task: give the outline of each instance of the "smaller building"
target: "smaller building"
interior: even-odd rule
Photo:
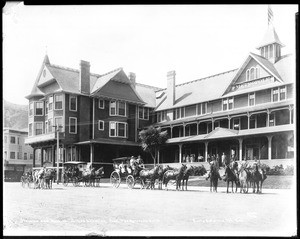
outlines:
[[[33,150],[31,146],[25,144],[25,140],[28,136],[28,132],[24,130],[19,130],[8,128],[3,128],[3,155],[4,169],[5,181],[19,181],[22,175],[25,171],[29,171],[32,167],[33,161]]]

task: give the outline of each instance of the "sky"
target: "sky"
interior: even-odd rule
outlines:
[[[29,95],[36,79],[46,53],[49,55],[50,63],[78,69],[80,60],[90,61],[92,73],[103,74],[117,68],[122,67],[125,73],[134,72],[138,83],[151,85],[163,88],[167,87],[167,71],[176,70],[176,84],[187,82],[241,67],[250,52],[257,53],[256,47],[261,42],[268,25],[267,5],[120,5],[114,6],[110,5],[50,6],[26,6],[22,3],[16,2],[8,2],[2,11],[3,21],[3,98],[13,103],[27,105],[28,101],[24,96]],[[271,5],[274,17],[273,23],[280,40],[285,46],[282,50],[282,54],[295,53],[295,14],[298,10],[298,5]]]

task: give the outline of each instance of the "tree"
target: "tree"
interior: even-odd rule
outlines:
[[[139,141],[140,139],[142,149],[146,152],[150,153],[154,161],[154,165],[155,164],[158,153],[158,151],[160,148],[160,147],[164,145],[168,139],[168,136],[167,131],[161,131],[161,128],[156,128],[152,126],[150,126],[150,127],[146,129],[139,132]]]

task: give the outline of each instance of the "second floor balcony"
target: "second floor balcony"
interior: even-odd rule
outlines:
[[[42,134],[38,135],[30,136],[29,137],[25,139],[25,144],[31,144],[35,143],[48,141],[52,141],[57,139],[57,134],[56,132],[52,132],[50,133]],[[60,132],[59,135],[59,139],[65,139],[65,134],[64,132]]]

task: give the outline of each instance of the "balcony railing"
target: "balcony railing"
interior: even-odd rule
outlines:
[[[25,144],[29,144],[36,143],[40,142],[47,141],[55,140],[56,138],[56,133],[54,132],[50,132],[52,133],[43,134],[39,135],[31,136],[25,139]],[[64,139],[65,135],[62,131],[60,134],[59,132],[59,139]]]

